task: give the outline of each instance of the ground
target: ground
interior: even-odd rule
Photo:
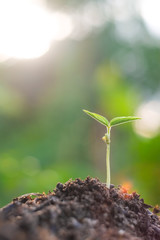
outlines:
[[[84,181],[77,179],[74,181],[71,180],[64,184],[58,183],[55,190],[52,192],[40,194],[34,193],[24,195],[13,200],[11,203],[0,210],[0,240],[43,240],[107,240],[160,240],[160,220],[158,216],[150,211],[151,206],[144,203],[144,200],[136,193],[128,194],[122,187],[115,188],[112,184],[110,189],[107,188],[105,184],[101,183],[98,179],[87,177]],[[159,210],[154,209],[155,213]]]

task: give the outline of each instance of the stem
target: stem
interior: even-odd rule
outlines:
[[[106,181],[107,188],[110,188],[110,183],[111,179],[110,174],[110,132],[111,128],[109,126],[107,129],[107,139],[106,144],[107,142],[106,155],[106,170],[107,174]]]
[[[106,159],[106,169],[107,173],[106,182],[107,188],[110,188],[110,144],[107,144]]]

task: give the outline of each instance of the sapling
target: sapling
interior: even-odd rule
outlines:
[[[136,120],[141,119],[138,117],[133,116],[117,117],[113,118],[110,122],[104,117],[96,113],[90,112],[86,110],[82,110],[91,117],[93,118],[102,124],[106,126],[107,131],[104,136],[105,137],[102,137],[103,140],[106,144],[106,173],[107,171],[106,182],[107,188],[110,188],[110,181],[111,177],[110,176],[110,150],[111,136],[110,138],[111,128],[114,126],[122,124]]]

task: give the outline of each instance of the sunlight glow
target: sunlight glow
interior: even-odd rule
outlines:
[[[57,12],[53,14],[50,19],[50,22],[52,26],[53,31],[51,33],[51,38],[55,40],[62,40],[66,38],[71,34],[73,27],[72,21],[70,17],[67,15],[63,13],[64,14]]]
[[[0,61],[3,61],[10,57],[15,58],[36,58],[42,55],[48,51],[50,45],[53,40],[61,40],[69,36],[72,30],[72,22],[70,18],[66,15],[62,13],[52,13],[47,10],[44,5],[42,1],[28,0],[0,0]]]
[[[121,186],[120,190],[124,193],[128,193],[133,192],[131,191],[133,186],[132,187],[132,183],[129,181],[125,181],[127,182],[124,182]]]
[[[160,8],[160,1],[158,0],[141,0],[140,3],[140,11],[143,18],[146,23],[147,26],[151,33],[158,37],[160,37],[160,23],[159,25],[160,20],[160,16],[159,12]]]
[[[144,137],[148,138],[152,138],[159,134],[160,132],[160,101],[156,100],[151,100],[153,101],[150,101],[141,105],[137,111],[136,115],[142,118],[140,121],[136,121],[134,124],[135,129],[136,133]]]

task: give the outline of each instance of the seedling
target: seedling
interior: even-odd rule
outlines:
[[[110,138],[111,128],[114,126],[122,124],[136,120],[141,119],[138,117],[131,116],[119,117],[113,118],[110,122],[104,117],[98,114],[91,112],[90,112],[86,110],[82,110],[91,117],[93,118],[102,124],[106,126],[107,130],[107,131],[104,136],[105,137],[102,137],[103,140],[106,144],[106,170],[107,174],[106,181],[107,188],[110,188],[110,154],[110,150],[111,136]]]

